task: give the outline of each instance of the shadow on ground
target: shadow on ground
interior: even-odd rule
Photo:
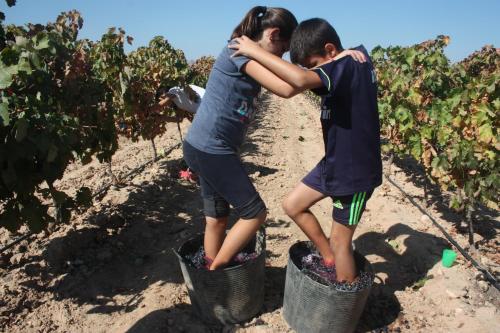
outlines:
[[[395,295],[396,291],[403,290],[408,287],[413,288],[418,288],[418,282],[427,277],[429,270],[439,261],[443,249],[449,246],[446,240],[428,233],[417,231],[406,225],[398,223],[389,228],[386,233],[370,232],[361,235],[354,241],[356,250],[369,258],[373,255],[380,257],[381,261],[377,262],[370,260],[376,275],[375,283],[358,326],[358,332],[365,332],[383,328],[394,322],[401,312],[401,306]]]
[[[197,315],[193,313],[193,308],[190,304],[182,303],[166,309],[153,311],[136,322],[126,333],[185,332],[218,332],[233,332],[235,328],[234,325],[209,325],[201,320]],[[266,267],[266,274],[264,303],[260,313],[266,313],[275,311],[283,306],[283,295],[286,269],[281,267]],[[244,326],[249,323],[239,323]],[[253,319],[252,317],[249,322]]]
[[[393,163],[402,170],[403,173],[412,181],[414,185],[422,189],[422,195],[413,197],[421,202],[424,209],[428,205],[433,205],[437,210],[443,219],[453,224],[459,233],[467,234],[468,230],[468,226],[465,222],[464,213],[459,213],[449,208],[449,194],[443,193],[439,186],[430,182],[422,166],[417,163],[413,158],[400,158],[394,157]],[[474,231],[482,237],[484,242],[495,238],[500,228],[500,223],[497,221],[500,215],[498,211],[486,207],[478,203],[474,216]],[[424,189],[427,191],[427,198],[425,198]]]
[[[220,328],[209,328],[195,316],[192,313],[190,304],[182,303],[163,310],[156,310],[151,312],[142,318],[126,331],[126,333],[160,333],[167,332],[171,333],[184,332],[202,333],[213,332],[220,332]]]
[[[87,313],[110,313],[120,311],[130,312],[140,304],[143,297],[142,292],[152,284],[183,283],[178,261],[172,250],[203,227],[201,207],[197,185],[177,181],[168,176],[169,170],[180,161],[158,162],[158,174],[153,180],[128,185],[117,190],[127,195],[118,205],[110,204],[98,212],[89,215],[85,221],[63,235],[50,240],[40,255],[30,258],[30,263],[25,266],[25,271],[31,278],[24,285],[39,291],[52,293],[55,299],[70,299],[77,304],[93,305]],[[116,302],[115,296],[119,296],[120,302]],[[116,189],[110,196],[117,194]]]

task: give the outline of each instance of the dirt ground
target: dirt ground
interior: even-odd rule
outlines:
[[[210,329],[192,314],[190,302],[177,259],[171,250],[204,227],[198,186],[176,179],[175,175],[182,161],[182,152],[177,148],[166,158],[148,167],[131,179],[112,187],[95,201],[94,206],[83,214],[76,214],[69,225],[61,225],[49,234],[45,233],[20,243],[0,256],[0,332],[125,332],[129,333],[176,332],[291,332],[282,316],[283,296],[288,249],[295,242],[306,238],[281,209],[281,200],[318,161],[323,153],[320,125],[315,106],[303,95],[287,100],[264,94],[259,105],[260,112],[243,150],[243,159],[250,175],[269,208],[267,228],[266,294],[263,309],[252,321],[238,325]],[[386,181],[374,193],[356,233],[355,246],[372,264],[376,273],[375,284],[358,327],[358,332],[500,332],[499,296],[496,290],[460,254],[454,267],[443,268],[440,261],[442,250],[450,246],[438,229],[392,185]],[[480,251],[472,251],[479,262],[498,276],[500,269],[498,226],[498,212],[482,210],[478,215],[476,239]],[[87,165],[72,165],[58,187],[70,192],[84,184],[95,190],[112,181],[105,165],[94,162]],[[113,161],[113,172],[120,177],[152,157],[150,142],[123,142]],[[396,161],[390,168],[384,161],[384,169],[418,202],[423,203],[423,177],[419,169],[407,161]],[[431,185],[431,205],[428,210],[463,246],[468,248],[459,217],[446,208],[446,202]],[[323,200],[312,209],[326,231],[330,228],[331,201]],[[180,141],[175,124],[170,124],[168,133],[156,141],[159,150],[168,149]],[[0,229],[0,245],[16,237]],[[184,133],[190,124],[185,121],[182,125]]]

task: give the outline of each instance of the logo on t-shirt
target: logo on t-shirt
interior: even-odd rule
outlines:
[[[331,109],[330,109],[325,105],[322,106],[321,115],[321,119],[325,120],[329,120],[331,117]]]
[[[248,123],[253,119],[254,109],[251,105],[248,104],[252,104],[251,102],[249,103],[246,100],[242,101],[240,107],[236,110],[235,110],[240,116],[240,121],[243,123]]]

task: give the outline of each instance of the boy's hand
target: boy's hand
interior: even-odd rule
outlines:
[[[243,55],[248,57],[252,57],[253,52],[258,52],[261,48],[257,43],[246,36],[242,36],[237,38],[236,38],[232,41],[235,41],[227,46],[230,48],[236,50],[232,55],[232,57]]]
[[[367,61],[366,57],[364,53],[360,51],[347,49],[338,54],[335,58],[335,59],[339,59],[346,56],[351,56],[354,60],[358,62],[363,63]]]

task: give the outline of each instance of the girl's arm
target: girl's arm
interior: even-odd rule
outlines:
[[[311,76],[309,79],[309,87],[298,87],[290,84],[285,81],[255,60],[249,60],[241,69],[255,80],[261,85],[275,94],[284,98],[289,98],[298,94],[307,89],[322,86],[322,82],[319,76],[311,71]]]

